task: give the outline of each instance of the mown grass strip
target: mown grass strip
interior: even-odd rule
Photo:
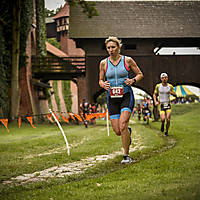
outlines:
[[[200,108],[197,104],[194,105],[178,105],[173,108],[174,110],[170,132],[172,136],[168,138],[162,137],[159,131],[160,122],[153,122],[150,124],[151,128],[140,124],[133,125],[135,131],[142,139],[142,145],[148,147],[134,152],[132,157],[140,162],[125,166],[120,164],[121,156],[117,156],[115,159],[104,162],[88,170],[83,175],[76,175],[60,179],[55,179],[48,182],[40,182],[24,186],[20,186],[11,188],[6,188],[2,187],[2,198],[5,199],[84,199],[167,199],[198,199],[200,196],[199,190],[200,170],[200,149],[199,145],[200,133],[199,114]],[[66,161],[69,162],[83,158],[88,155],[97,155],[100,153],[109,153],[121,148],[121,143],[120,139],[112,134],[109,138],[98,132],[100,128],[96,126],[89,134],[85,129],[81,129],[81,133],[89,137],[89,141],[74,149],[74,157]],[[74,140],[80,139],[79,132],[74,135]],[[48,156],[48,159],[58,158],[56,157]],[[174,147],[174,140],[178,141]],[[171,145],[175,148],[167,149]],[[80,152],[85,149],[87,152]],[[37,161],[42,163],[42,159]],[[57,162],[62,163],[62,159]],[[78,135],[77,139],[75,135]]]

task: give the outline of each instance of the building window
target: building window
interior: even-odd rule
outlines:
[[[61,25],[60,24],[58,19],[57,22],[57,26]]]
[[[64,24],[66,24],[66,18],[64,18]]]

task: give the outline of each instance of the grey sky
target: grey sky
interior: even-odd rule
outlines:
[[[45,0],[45,7],[50,10],[56,10],[56,8],[59,8],[62,4],[62,7],[65,3],[65,0]]]

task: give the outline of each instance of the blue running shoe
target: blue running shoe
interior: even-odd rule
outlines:
[[[128,128],[130,135],[130,146],[132,142],[132,140],[131,136],[132,130],[129,126]]]

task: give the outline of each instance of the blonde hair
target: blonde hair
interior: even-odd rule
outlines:
[[[117,37],[111,36],[109,36],[105,41],[106,46],[108,42],[113,41],[111,42],[116,42],[116,43],[121,49],[122,45],[121,40],[120,41]]]

